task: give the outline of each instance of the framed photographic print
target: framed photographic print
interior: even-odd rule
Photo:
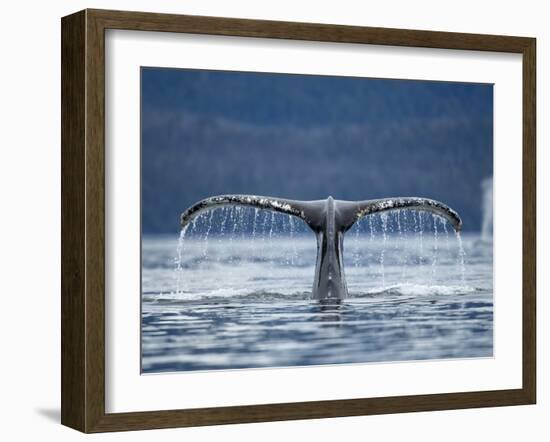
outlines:
[[[62,423],[85,432],[96,432],[529,404],[536,399],[535,304],[535,40],[531,38],[97,10],[85,10],[62,19]]]

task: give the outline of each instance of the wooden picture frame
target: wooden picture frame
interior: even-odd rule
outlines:
[[[62,424],[84,432],[99,432],[317,418],[528,404],[536,403],[536,155],[535,148],[536,116],[536,42],[534,38],[316,24],[99,10],[86,10],[62,18],[62,340]],[[522,387],[517,389],[322,401],[122,413],[106,413],[105,408],[105,72],[105,29],[153,31],[314,41],[516,53],[522,55],[523,76],[523,319]]]

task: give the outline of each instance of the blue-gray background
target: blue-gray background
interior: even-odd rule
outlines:
[[[173,233],[178,231],[179,214],[194,202],[209,196],[227,193],[247,193],[308,200],[325,198],[329,195],[339,199],[355,200],[396,196],[421,196],[441,200],[460,212],[465,230],[479,231],[481,221],[481,180],[493,173],[493,85],[421,81],[172,69],[142,68],[142,233]]]

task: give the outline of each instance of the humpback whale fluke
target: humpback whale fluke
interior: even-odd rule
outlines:
[[[222,195],[208,198],[198,202],[181,214],[181,224],[182,228],[202,212],[220,206],[232,206],[239,205],[275,211],[300,218],[315,232],[317,240],[317,256],[314,282],[313,287],[313,296],[322,301],[340,300],[348,296],[343,264],[343,240],[345,232],[349,230],[355,222],[365,216],[380,212],[402,209],[422,210],[434,213],[444,218],[450,222],[456,231],[461,231],[462,222],[457,212],[440,202],[426,198],[410,197],[401,197],[359,201],[349,201],[335,200],[329,196],[326,200],[306,201],[300,201],[271,197],[248,195]]]

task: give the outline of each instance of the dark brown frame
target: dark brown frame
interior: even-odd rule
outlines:
[[[85,10],[62,18],[62,337],[62,392],[61,423],[84,432],[98,432],[316,418],[527,404],[534,404],[536,400],[536,79],[536,42],[534,38],[333,25],[99,10]],[[523,55],[523,359],[523,386],[519,389],[307,402],[107,414],[105,408],[105,306],[104,302],[105,196],[105,83],[105,29],[119,29],[352,43],[518,53]]]

